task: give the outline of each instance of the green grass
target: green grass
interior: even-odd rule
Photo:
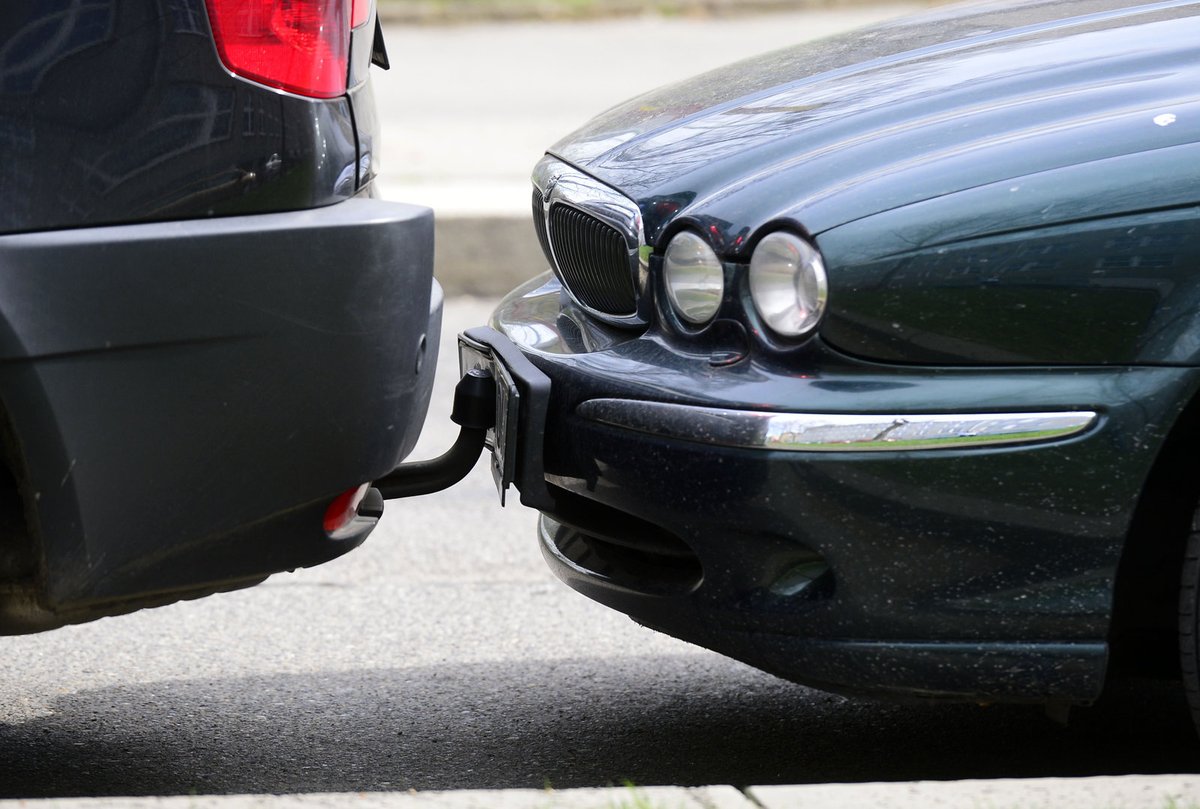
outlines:
[[[1170,797],[1166,799],[1163,809],[1200,809],[1200,805],[1192,801],[1188,801],[1185,803],[1181,803]]]
[[[624,785],[624,795],[617,799],[608,801],[601,809],[684,809],[680,804],[669,805],[654,801],[638,788],[634,783],[626,781]],[[544,805],[544,809],[561,809],[561,804],[555,800],[554,788],[547,778],[544,788],[549,802]],[[1168,807],[1165,809],[1200,809],[1200,807]],[[616,788],[611,783],[609,787]]]
[[[662,805],[654,802],[643,793],[639,791],[634,784],[626,782],[625,787],[627,795],[614,803],[610,803],[608,809],[667,809]]]

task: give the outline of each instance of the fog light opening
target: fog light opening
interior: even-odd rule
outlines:
[[[825,562],[818,560],[809,560],[795,565],[788,569],[770,586],[769,591],[774,595],[791,598],[816,589],[816,585],[823,579],[831,574],[830,568]]]

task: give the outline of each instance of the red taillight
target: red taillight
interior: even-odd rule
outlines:
[[[372,4],[371,0],[353,0],[352,4],[351,21],[351,28],[357,28],[366,23],[369,18]]]
[[[206,0],[217,51],[226,67],[237,75],[269,86],[312,97],[329,98],[346,93],[350,26],[346,0]]]
[[[365,483],[355,488],[347,491],[338,496],[327,509],[323,521],[323,527],[327,535],[333,536],[352,522],[356,516],[358,508],[369,489],[369,484]]]

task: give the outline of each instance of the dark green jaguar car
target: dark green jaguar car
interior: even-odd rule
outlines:
[[[1095,701],[1109,680],[1130,674],[1182,677],[1198,713],[1200,429],[1200,1],[1131,4],[1109,0],[1036,1],[956,6],[748,61],[639,97],[598,117],[551,148],[534,172],[533,219],[551,269],[505,298],[490,325],[462,337],[462,363],[504,371],[507,417],[496,432],[498,480],[541,511],[540,543],[551,568],[571,587],[647,625],[791,679],[835,691],[886,696],[1045,703],[1058,708]]]

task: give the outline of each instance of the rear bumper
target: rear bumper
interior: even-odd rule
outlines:
[[[1115,574],[1141,491],[1168,427],[1197,388],[1197,371],[1183,368],[914,368],[861,363],[821,347],[784,363],[764,356],[725,366],[653,329],[639,336],[593,326],[550,283],[516,290],[495,313],[492,323],[552,380],[543,475],[556,505],[543,511],[540,533],[543,554],[556,574],[575,589],[655,628],[801,682],[843,692],[970,699],[1087,701],[1096,698],[1104,682]],[[891,443],[859,430],[860,448],[836,438],[845,423],[857,430],[878,417],[936,428],[946,416],[984,414],[972,427],[997,433],[981,444],[964,434],[935,449],[919,436]],[[1026,415],[1068,414],[1075,423],[1062,428],[1004,431]],[[781,420],[801,427],[784,431],[782,448],[761,427]],[[837,429],[810,434],[797,415],[814,416]],[[814,435],[824,446],[804,446]]]
[[[322,513],[336,494],[389,472],[412,449],[422,423],[431,389],[442,303],[441,290],[432,279],[433,216],[426,208],[357,199],[327,207],[288,213],[0,236],[0,395],[11,435],[10,462],[20,483],[43,585],[0,620],[12,631],[95,616],[127,600],[170,600],[170,594],[216,588],[331,559],[362,541],[365,531],[340,542],[324,535]]]

